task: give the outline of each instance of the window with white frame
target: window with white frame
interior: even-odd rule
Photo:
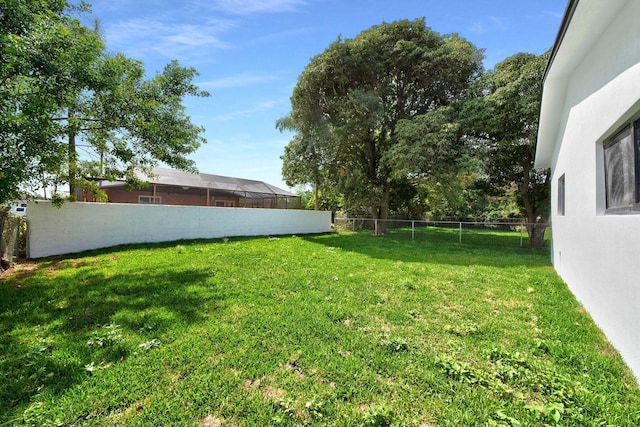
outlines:
[[[565,175],[563,174],[558,180],[557,197],[557,213],[560,217],[565,215]]]
[[[216,200],[215,205],[217,207],[235,207],[235,203],[234,201],[222,200]]]
[[[625,125],[615,136],[603,142],[604,160],[606,208],[607,213],[613,213],[640,210],[640,180],[639,165],[640,156],[639,152],[640,146],[640,118]]]
[[[138,203],[141,204],[161,204],[161,196],[144,196],[140,195],[139,197],[138,195]]]

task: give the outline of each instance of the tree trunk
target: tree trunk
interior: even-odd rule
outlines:
[[[12,231],[11,225],[9,222],[9,215],[10,207],[0,207],[0,273],[10,268],[12,263],[13,248],[11,244],[11,239],[9,236],[5,241],[5,234],[9,235]],[[5,233],[5,228],[9,231]]]
[[[529,239],[529,247],[534,248],[540,248],[544,247],[544,237],[547,226],[546,222],[543,218],[539,217],[538,218],[528,219],[529,223],[527,226],[527,231]]]
[[[319,210],[319,204],[318,200],[319,190],[319,186],[317,182],[314,185],[314,210]]]
[[[0,208],[0,273],[1,273],[10,267],[10,263],[4,259],[5,248],[4,241],[4,229],[5,219],[8,214],[8,208]]]
[[[385,183],[383,187],[383,193],[378,210],[374,209],[374,218],[377,224],[375,232],[378,236],[386,234],[387,222],[389,214],[390,189],[388,184]]]
[[[68,137],[68,158],[69,188],[69,197],[71,201],[77,201],[77,165],[76,142],[76,132],[74,128],[74,124],[70,123],[70,127]],[[72,122],[74,115],[74,108],[69,108],[68,115],[69,121]]]
[[[529,239],[529,247],[534,248],[542,248],[544,245],[544,236],[547,225],[547,220],[546,215],[539,215],[536,211],[534,205],[529,198],[529,194],[528,190],[530,178],[530,170],[525,168],[524,178],[523,182],[519,184],[519,191],[525,210],[525,215],[527,222],[527,232]]]
[[[77,188],[76,181],[76,172],[77,166],[76,162],[75,149],[76,145],[75,142],[75,134],[69,134],[69,152],[68,156],[69,168],[69,196],[71,201],[75,201]]]

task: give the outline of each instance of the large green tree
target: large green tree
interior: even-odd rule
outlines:
[[[71,18],[68,4],[64,1],[32,1],[6,0],[3,5],[0,16],[0,202],[17,196],[21,185],[37,182],[47,173],[53,172],[66,162],[67,150],[58,138],[66,126],[60,121],[52,120],[55,114],[68,104],[70,94],[81,90],[92,59],[101,51],[102,44],[98,36],[80,25],[78,21]]]
[[[112,180],[125,178],[130,184],[137,184],[135,170],[148,171],[160,161],[178,169],[193,170],[193,162],[185,156],[195,151],[205,140],[200,136],[203,129],[193,124],[185,113],[185,108],[182,101],[185,96],[208,96],[206,92],[201,91],[191,82],[197,74],[194,69],[181,67],[176,61],[170,62],[161,73],[150,79],[144,79],[144,69],[139,61],[132,60],[121,55],[102,57],[97,61],[92,83],[87,88],[76,96],[72,107],[67,109],[67,115],[56,119],[66,120],[68,126],[69,166],[65,177],[70,186],[70,194],[74,196],[76,184],[84,188],[91,188],[92,181],[85,177],[98,177]],[[91,152],[95,160],[81,162],[74,144],[77,136]]]
[[[460,123],[460,110],[465,101],[461,99],[450,105],[426,113],[413,119],[400,121],[397,126],[397,132],[399,143],[390,149],[388,155],[390,163],[394,165],[394,173],[398,178],[405,177],[416,189],[412,210],[422,216],[438,219],[455,217],[466,218],[475,214],[473,205],[477,198],[473,188],[479,169],[479,162],[473,155],[473,147],[466,138]]]
[[[282,158],[283,162],[282,175],[287,185],[292,187],[298,185],[312,184],[314,189],[313,194],[313,200],[314,210],[318,210],[320,203],[319,196],[321,189],[328,180],[327,173],[328,169],[325,163],[329,157],[322,152],[329,146],[325,143],[330,136],[327,126],[306,126],[298,130],[291,116],[287,116],[276,121],[276,128],[281,131],[292,131],[297,132],[286,147]]]
[[[102,178],[134,180],[133,169],[151,167],[160,161],[178,168],[190,168],[194,165],[185,157],[205,141],[200,137],[203,129],[193,125],[185,112],[182,100],[185,95],[205,95],[192,82],[196,71],[171,62],[161,74],[147,80],[141,63],[118,54],[109,56],[97,31],[83,26],[74,15],[88,11],[88,5],[71,6],[66,0],[5,0],[0,11],[0,202],[16,198],[20,192],[66,183],[70,185],[70,196],[74,198],[77,186],[87,186],[91,182],[83,180],[91,173]],[[77,149],[80,145],[96,158],[96,162],[84,162]]]
[[[511,189],[516,188],[517,200],[523,215],[529,224],[528,231],[531,247],[541,247],[544,242],[544,234],[549,215],[549,170],[534,169],[535,150],[542,90],[542,79],[548,59],[548,54],[538,55],[526,53],[519,53],[508,58],[496,65],[494,69],[484,76],[484,95],[468,102],[465,109],[465,128],[477,138],[480,156],[483,160],[488,188],[495,195],[503,194]]]
[[[289,118],[297,133],[284,155],[285,171],[296,171],[293,175],[300,181],[309,181],[318,165],[322,166],[324,185],[333,186],[343,195],[346,210],[367,209],[375,219],[387,219],[389,212],[392,195],[406,193],[400,190],[406,186],[408,176],[428,172],[420,169],[425,165],[414,163],[415,169],[408,170],[398,156],[410,157],[425,148],[424,144],[413,144],[413,140],[399,137],[398,123],[429,114],[449,104],[463,94],[481,70],[482,53],[470,43],[456,35],[442,36],[426,26],[424,19],[384,23],[364,31],[352,39],[338,39],[321,54],[313,58],[300,76],[291,98],[292,110]],[[292,168],[292,162],[311,155],[321,155],[323,159]],[[404,149],[395,148],[404,143]]]

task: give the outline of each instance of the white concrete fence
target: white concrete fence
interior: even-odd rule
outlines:
[[[323,233],[331,230],[331,213],[323,211],[204,207],[102,203],[66,203],[60,208],[53,207],[49,201],[29,202],[27,209],[29,230],[28,245],[28,257],[33,258],[72,253],[124,244],[159,242],[186,239],[201,239],[241,236],[258,236]]]

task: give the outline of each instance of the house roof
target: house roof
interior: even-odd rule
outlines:
[[[149,176],[141,172],[137,173],[138,178],[151,184],[167,186],[174,186],[181,187],[185,189],[194,188],[215,190],[229,192],[241,197],[253,199],[260,199],[276,197],[288,198],[295,197],[299,197],[297,195],[262,181],[253,180],[208,174],[200,173],[194,174],[179,170],[163,168],[153,168],[152,172]],[[124,183],[104,182],[100,185],[104,187],[125,185]]]
[[[542,101],[536,151],[536,158],[535,167],[544,168],[550,167],[559,130],[562,123],[568,84],[571,76],[588,52],[627,3],[634,0],[569,0],[546,70],[544,75]]]

